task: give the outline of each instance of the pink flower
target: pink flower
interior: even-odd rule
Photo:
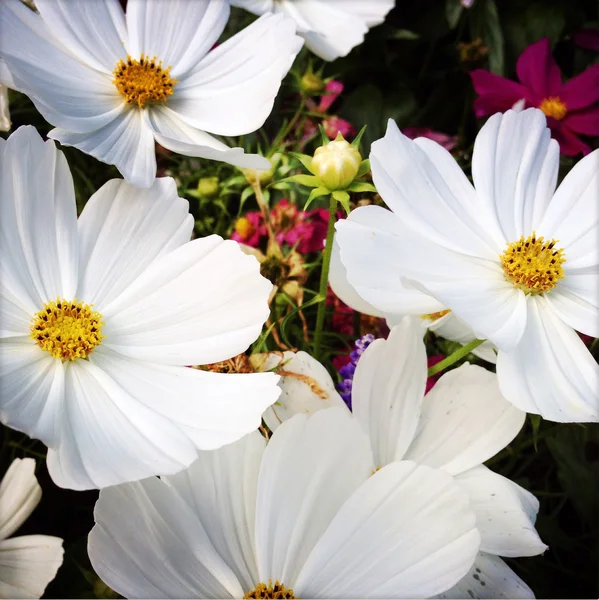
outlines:
[[[332,116],[323,120],[322,124],[327,135],[331,139],[335,139],[339,132],[344,138],[353,137],[356,133],[354,128],[351,123],[337,116]]]
[[[316,111],[322,113],[326,113],[330,107],[342,92],[343,92],[344,86],[342,82],[336,80],[332,80],[327,83],[325,87],[325,91],[322,97],[319,104],[316,108]]]
[[[320,252],[323,247],[323,242],[326,237],[328,222],[328,211],[321,209],[316,209],[308,211],[301,211],[294,205],[283,199],[271,210],[271,220],[276,233],[276,239],[279,244],[286,244],[292,247],[296,246],[297,251],[303,254],[310,252]]]
[[[559,143],[562,154],[569,156],[590,152],[590,147],[579,138],[579,134],[591,136],[599,136],[599,65],[593,65],[564,84],[560,71],[551,54],[549,40],[544,38],[530,46],[522,53],[517,62],[517,75],[520,83],[509,80],[481,69],[470,72],[475,90],[479,96],[475,101],[473,107],[477,118],[508,110],[516,105],[524,107],[537,107],[544,112],[553,136]]]
[[[424,137],[433,140],[449,151],[450,151],[456,147],[458,142],[458,136],[453,136],[422,127],[410,127],[402,129],[402,133],[412,140],[418,137]]]
[[[267,234],[267,229],[263,222],[263,216],[261,212],[258,211],[254,212],[250,212],[235,221],[234,231],[231,236],[233,240],[255,248],[259,247],[262,240]]]

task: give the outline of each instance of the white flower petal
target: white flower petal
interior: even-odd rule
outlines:
[[[108,586],[127,598],[241,598],[244,592],[235,576],[213,546],[202,524],[192,510],[169,485],[157,478],[149,478],[144,481],[106,488],[101,491],[94,511],[95,525],[88,538],[88,552],[93,568]]]
[[[559,282],[555,289],[545,296],[547,302],[562,321],[577,331],[599,338],[599,272],[593,268],[593,272],[583,273],[579,269],[577,275],[572,276],[565,280]]]
[[[174,365],[195,365],[212,363],[227,359],[244,351],[258,336],[269,314],[268,299],[273,285],[259,274],[259,264],[255,257],[244,254],[236,243],[214,235],[187,243],[153,262],[121,295],[103,310],[105,345],[127,356]]]
[[[366,481],[343,505],[310,555],[294,587],[294,592],[301,598],[423,598],[447,589],[469,570],[478,549],[480,537],[474,525],[475,519],[468,502],[468,498],[448,474],[406,461],[386,465]]]
[[[599,248],[597,241],[599,234],[599,205],[597,198],[599,187],[599,150],[595,150],[577,163],[564,179],[552,199],[545,213],[537,232],[549,239],[557,239],[557,246],[565,250],[566,261],[563,267],[567,275],[570,271],[591,266],[596,267],[599,263]]]
[[[27,310],[27,304],[20,301],[3,285],[0,289],[0,338],[19,337],[25,336],[29,337],[33,311],[35,307],[30,307],[29,313]],[[5,281],[1,276],[5,270],[0,266],[0,280]]]
[[[416,433],[427,377],[426,349],[422,337],[422,330],[419,323],[413,318],[405,317],[401,323],[393,327],[387,340],[377,340],[368,347],[359,360],[354,377],[352,389],[352,409],[356,417],[369,437],[376,466],[382,466],[402,458]]]
[[[18,0],[6,0],[0,4],[0,27],[3,33],[0,37],[0,54],[7,64],[18,90],[30,96],[40,113],[53,125],[77,132],[91,132],[110,123],[122,110],[123,101],[112,81],[112,76],[93,69],[71,56],[54,36],[42,18]]]
[[[452,474],[457,474],[480,464],[504,448],[517,434],[523,425],[526,415],[508,402],[500,393],[496,375],[481,367],[466,364],[444,374],[427,395],[422,407],[419,426],[416,436],[405,455],[406,459],[445,470]]]
[[[49,582],[53,580],[63,561],[62,539],[55,537],[43,535],[29,535],[0,541],[0,598],[40,598]]]
[[[480,551],[507,557],[532,556],[542,553],[548,548],[541,540],[534,526],[539,506],[539,502],[533,495],[510,480],[490,470],[482,464],[467,471],[456,475],[455,480],[470,496],[471,506],[477,517],[476,525],[481,535]]]
[[[364,314],[379,317],[383,316],[383,313],[367,302],[358,294],[353,286],[348,282],[347,271],[341,259],[340,250],[337,240],[337,235],[334,238],[330,264],[329,279],[329,285],[338,298],[353,309]]]
[[[510,569],[501,558],[483,552],[479,552],[472,567],[465,577],[450,589],[437,596],[437,598],[458,600],[466,598],[487,599],[523,600],[534,599],[534,594],[527,584]]]
[[[296,414],[311,414],[319,410],[335,406],[346,407],[344,402],[336,390],[335,385],[329,373],[321,363],[304,351],[294,352],[289,351],[282,353],[274,352],[269,354],[263,369],[270,370],[280,365],[280,369],[275,371],[281,378],[279,382],[281,393],[276,403],[269,407],[264,413],[262,417],[269,429],[274,432],[283,422]]]
[[[287,73],[303,42],[295,34],[295,22],[283,14],[275,15],[270,14],[262,17],[214,49],[193,68],[177,85],[173,96],[167,104],[189,126],[218,135],[236,136],[252,132],[261,127],[270,113],[282,79]],[[200,4],[182,0],[184,4]]]
[[[378,25],[383,22],[387,14],[395,5],[395,0],[376,0],[378,2],[349,0],[337,0],[335,6],[339,9],[344,10],[359,17],[364,20],[368,27],[372,27]]]
[[[42,493],[41,488],[35,475],[35,460],[31,458],[15,458],[11,464],[0,482],[0,541],[12,535],[20,527],[33,511],[40,501]]]
[[[402,268],[398,262],[405,250],[401,241],[404,237],[405,229],[397,217],[381,207],[369,206],[353,210],[348,219],[339,220],[336,224],[336,240],[339,244],[342,263],[346,269],[348,282],[362,299],[375,307],[378,311],[391,314],[423,314],[435,312],[445,308],[440,302],[428,295],[404,285],[401,279]]]
[[[559,422],[599,422],[599,400],[596,393],[599,388],[599,366],[576,333],[561,321],[552,309],[552,305],[542,296],[529,300],[527,326],[519,344],[510,352],[498,352],[497,373],[501,391],[508,400],[523,410],[540,415],[549,420]]]
[[[196,457],[198,448],[214,448],[238,439],[259,425],[261,412],[277,397],[276,377],[272,375],[252,375],[241,381],[234,375],[218,378],[217,374],[128,360],[98,349],[89,357],[94,360],[72,362],[67,370],[65,402],[59,446],[48,451],[48,468],[53,479],[60,486],[75,489],[99,488],[158,474],[175,473],[188,466]]]
[[[61,360],[53,358],[29,339],[14,338],[0,341],[0,420],[5,424],[17,430],[27,433],[30,437],[37,438],[49,446],[58,442],[59,432],[56,416],[63,410],[64,392],[64,367]]]
[[[477,195],[484,208],[494,215],[503,234],[505,243],[516,241],[523,235],[527,237],[538,227],[555,188],[559,165],[559,147],[547,127],[545,115],[538,109],[528,109],[520,112],[510,110],[503,114],[496,114],[489,118],[476,138],[472,163],[472,173]],[[479,211],[485,210],[480,206]]]
[[[99,189],[87,202],[78,221],[80,248],[80,279],[77,295],[87,303],[93,303],[100,311],[121,293],[156,259],[189,241],[193,227],[193,218],[189,213],[189,203],[178,196],[176,185],[172,178],[155,179],[151,189],[140,189],[121,180],[111,180]]]
[[[187,124],[173,111],[165,106],[154,106],[148,113],[148,118],[153,131],[156,141],[164,147],[172,151],[184,155],[222,161],[243,168],[250,168],[267,170],[272,167],[271,163],[263,156],[252,154],[245,154],[243,149],[238,147],[232,148],[208,134]]]
[[[163,62],[163,68],[171,66],[171,75],[180,79],[201,60],[219,38],[227,22],[230,10],[228,2],[213,2],[181,0],[156,1],[138,0],[130,0],[127,4],[126,20],[129,32],[128,51],[135,58],[139,58],[143,52],[148,57],[156,56],[158,60]]]
[[[429,324],[428,329],[438,335],[446,339],[459,342],[464,346],[475,339],[472,330],[463,323],[451,312]],[[497,359],[496,351],[490,342],[486,341],[471,352],[486,361],[495,364]]]
[[[264,438],[256,430],[237,442],[211,452],[200,452],[198,459],[187,469],[178,474],[164,478],[188,504],[201,522],[213,546],[234,573],[245,591],[253,589],[259,580],[255,552],[255,513],[259,470],[266,443]]]
[[[474,189],[451,155],[437,143],[426,139],[411,140],[401,133],[394,121],[389,120],[385,136],[373,143],[370,157],[374,182],[381,196],[394,213],[413,230],[426,239],[445,248],[479,258],[494,259],[500,247],[492,223],[481,210]]]
[[[111,75],[120,59],[127,56],[124,46],[128,37],[123,10],[118,0],[86,0],[82,2],[70,2],[66,0],[36,0],[36,7],[50,30],[72,54],[93,68]]]
[[[76,206],[72,178],[64,154],[58,151],[53,142],[44,142],[35,129],[29,126],[20,128],[4,142],[1,160],[0,194],[3,200],[0,206],[0,253],[2,257],[2,282],[12,296],[31,317],[42,308],[44,303],[57,297],[73,297],[76,289],[78,268],[78,253],[76,235]]]
[[[66,146],[73,146],[107,164],[115,165],[128,182],[139,187],[147,188],[151,186],[156,175],[156,164],[154,136],[145,119],[143,112],[135,107],[128,107],[119,112],[111,122],[97,130],[84,133],[75,133],[62,129],[52,129],[48,136],[59,141]]]
[[[342,504],[372,474],[373,464],[368,439],[348,411],[340,408],[331,408],[316,413],[309,418],[299,414],[281,425],[271,439],[265,451],[259,477],[256,516],[256,544],[260,581],[277,580],[292,588],[302,565]],[[315,597],[301,592],[300,597]]]

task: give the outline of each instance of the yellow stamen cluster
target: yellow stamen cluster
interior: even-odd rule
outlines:
[[[295,599],[292,589],[288,589],[282,584],[277,581],[273,584],[270,579],[268,585],[264,583],[259,583],[255,589],[245,594],[243,598],[246,599]]]
[[[550,290],[556,286],[559,280],[565,276],[561,265],[565,262],[566,258],[563,250],[555,247],[556,239],[546,243],[543,237],[537,238],[535,233],[526,238],[522,236],[519,240],[508,244],[507,248],[499,258],[507,280],[528,294],[541,294]]]
[[[432,313],[425,314],[421,315],[422,319],[431,321],[435,321],[443,317],[451,312],[451,310],[450,309],[446,309],[441,311]]]
[[[179,81],[170,77],[170,66],[163,70],[162,61],[158,62],[156,57],[150,59],[142,54],[140,60],[134,59],[128,56],[126,61],[121,59],[117,64],[113,73],[115,77],[113,81],[119,92],[125,99],[128,104],[137,104],[141,109],[149,102],[154,103],[165,102],[169,96],[173,94],[174,87]]]
[[[92,309],[92,305],[88,305],[80,302],[75,298],[72,302],[57,297],[56,301],[52,301],[45,304],[43,309],[35,314],[32,320],[30,337],[34,340],[39,347],[48,352],[54,357],[66,361],[80,358],[85,359],[102,340],[101,329],[103,324],[101,315]]]
[[[550,97],[543,99],[538,108],[543,111],[546,116],[551,117],[557,120],[562,120],[567,114],[567,105],[558,97]]]

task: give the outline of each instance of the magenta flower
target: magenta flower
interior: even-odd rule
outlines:
[[[262,240],[267,235],[267,231],[262,214],[259,210],[254,212],[249,212],[235,222],[234,230],[231,236],[233,240],[255,248],[259,247]]]
[[[450,151],[457,146],[458,138],[457,136],[453,136],[422,127],[408,127],[402,129],[402,133],[412,140],[418,137],[424,137],[432,140],[438,143],[448,151]]]
[[[549,40],[544,38],[525,49],[519,58],[517,64],[517,75],[520,83],[509,80],[481,69],[470,72],[475,90],[479,96],[475,101],[473,107],[477,117],[488,116],[497,112],[504,112],[511,108],[537,107],[544,112],[553,136],[560,144],[561,153],[568,156],[574,156],[580,153],[587,154],[591,149],[578,135],[599,136],[599,65],[593,65],[564,84],[561,73],[551,54]]]

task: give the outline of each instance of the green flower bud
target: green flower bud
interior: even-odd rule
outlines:
[[[303,76],[300,81],[300,86],[301,90],[309,94],[314,94],[319,92],[323,90],[325,86],[324,81],[317,75],[311,72],[306,72]]]
[[[324,187],[331,191],[346,189],[352,182],[357,175],[362,159],[358,149],[353,146],[345,140],[340,132],[334,140],[318,148],[315,152],[311,165],[312,171]]]
[[[198,195],[202,198],[214,198],[218,196],[220,189],[219,177],[214,176],[210,177],[200,178],[198,183],[197,188]]]
[[[244,168],[242,171],[246,179],[250,185],[256,183],[256,175],[258,180],[262,188],[272,182],[274,173],[274,169],[272,168],[269,170],[257,170],[248,168]]]

